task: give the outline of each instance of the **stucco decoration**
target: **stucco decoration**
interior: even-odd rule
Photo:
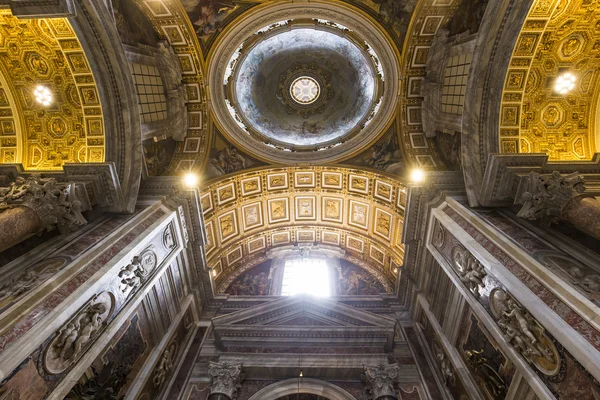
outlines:
[[[44,366],[47,371],[52,374],[58,374],[64,371],[76,362],[90,347],[106,326],[106,322],[112,315],[114,308],[115,300],[113,295],[108,292],[104,292],[95,296],[74,316],[63,326],[49,345],[45,353],[44,360]]]
[[[363,123],[375,106],[375,71],[368,57],[358,46],[337,32],[319,30],[315,28],[299,28],[290,30],[285,24],[275,34],[263,39],[248,52],[230,80],[235,94],[233,103],[238,115],[251,133],[256,132],[262,140],[278,145],[299,150],[306,146],[317,147],[337,142]],[[292,103],[286,100],[285,92],[291,92],[303,79],[308,82],[312,82],[316,89],[314,96],[307,101]],[[320,93],[320,88],[329,86],[330,99]],[[307,113],[294,113],[296,108],[306,109]],[[321,111],[310,116],[312,109]],[[297,61],[301,61],[306,66],[298,65]],[[280,82],[279,76],[287,77]]]
[[[398,64],[393,45],[376,23],[363,13],[350,6],[343,7],[327,2],[314,1],[308,4],[288,3],[262,4],[243,16],[244,24],[233,24],[220,37],[209,60],[208,70],[210,97],[217,127],[235,147],[264,161],[283,164],[317,162],[330,162],[353,157],[374,143],[389,125],[394,115],[398,86]],[[301,104],[287,98],[294,80],[302,76],[307,76],[319,84],[319,96],[310,104]]]
[[[509,294],[501,288],[494,288],[490,294],[490,306],[492,313],[506,340],[528,361],[534,365],[541,372],[545,375],[552,376],[557,374],[560,369],[561,359],[555,346],[545,333],[545,329],[537,322],[529,312],[525,309]]]

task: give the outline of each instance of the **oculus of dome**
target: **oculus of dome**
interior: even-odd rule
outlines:
[[[310,4],[288,3],[265,3],[239,17],[244,20],[243,26],[233,23],[218,39],[209,55],[208,70],[208,87],[211,100],[210,105],[215,124],[232,144],[257,158],[267,162],[285,164],[334,162],[349,158],[363,151],[375,142],[388,127],[395,115],[400,87],[399,76],[398,50],[380,25],[367,14],[352,6],[339,7],[328,1],[313,0]],[[275,74],[264,74],[256,78],[259,83],[278,86],[278,97],[252,96],[252,85],[236,85],[242,66],[253,49],[274,36],[301,29],[325,32],[338,37],[346,44],[355,48],[367,62],[368,72],[357,77],[372,77],[374,84],[371,102],[355,102],[359,107],[367,104],[366,116],[353,125],[351,120],[356,113],[349,115],[340,122],[350,128],[340,133],[337,126],[332,141],[317,134],[318,144],[311,140],[309,145],[293,144],[295,134],[314,135],[314,121],[329,124],[333,121],[329,107],[334,111],[339,88],[348,86],[335,72],[331,74],[328,65],[316,65],[316,69],[311,69],[312,61],[297,55],[287,63],[298,65],[307,71],[297,71],[290,65],[286,73],[282,73],[288,66],[279,66]],[[276,106],[268,112],[277,112],[283,122],[291,119],[300,127],[289,136],[278,129],[264,133],[257,130],[265,123],[273,123],[272,119],[263,115],[256,126],[249,123],[249,118],[259,115],[265,108],[257,104],[265,101]],[[290,92],[291,82],[302,75],[311,76],[320,86],[320,94],[313,104],[303,105],[293,100]],[[238,99],[242,90],[247,90],[248,108],[252,113],[244,114]],[[254,79],[251,75],[242,79]],[[268,52],[269,59],[274,55]]]
[[[332,145],[360,132],[366,121],[375,108],[377,89],[376,70],[369,55],[334,27],[318,29],[301,24],[292,25],[276,28],[260,40],[253,40],[253,45],[244,50],[234,69],[231,82],[233,86],[233,102],[236,114],[251,134],[260,140],[297,151],[310,150],[323,146]],[[316,113],[300,113],[293,116],[278,97],[279,77],[294,67],[297,61],[310,65],[315,65],[317,69],[324,70],[330,78],[323,84],[336,88],[334,98],[329,101]],[[299,82],[311,83],[317,94],[320,86],[316,79],[301,76],[292,82],[292,87]],[[317,102],[318,96],[307,96],[308,101],[298,101],[291,91],[292,98],[297,104],[306,105]]]
[[[315,102],[318,98],[320,94],[320,86],[316,80],[307,76],[303,76],[298,78],[294,81],[290,87],[290,94],[294,100],[301,104],[311,104]]]

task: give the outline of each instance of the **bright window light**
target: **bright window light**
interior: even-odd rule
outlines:
[[[575,86],[576,78],[572,73],[566,72],[561,75],[556,79],[555,84],[555,91],[561,94],[565,94],[573,90]]]
[[[293,296],[299,294],[308,294],[319,297],[326,297],[330,296],[330,290],[329,275],[326,262],[325,260],[309,259],[300,259],[296,260],[290,260],[286,261],[284,271],[281,296]]]
[[[38,103],[44,106],[48,106],[52,103],[53,99],[52,93],[51,92],[47,87],[40,85],[35,88],[34,93],[35,98]]]

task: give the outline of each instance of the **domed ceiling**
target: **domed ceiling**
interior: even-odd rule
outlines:
[[[216,126],[236,148],[265,162],[287,164],[333,162],[352,157],[372,145],[386,130],[394,116],[398,83],[397,62],[393,44],[372,20],[350,8],[336,8],[323,3],[309,7],[292,3],[266,7],[244,17],[244,25],[236,25],[222,34],[209,61],[209,88],[212,109]]]
[[[331,30],[318,30],[314,27],[302,27],[291,30],[281,27],[247,51],[229,79],[228,85],[233,96],[232,103],[237,115],[241,118],[247,130],[264,140],[280,146],[296,150],[313,149],[333,144],[361,130],[379,100],[376,96],[380,81],[371,57],[346,37]]]

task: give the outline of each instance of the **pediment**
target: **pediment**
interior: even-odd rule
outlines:
[[[281,298],[243,310],[222,316],[213,319],[213,326],[218,327],[237,325],[266,326],[320,326],[343,327],[391,327],[395,326],[396,321],[391,318],[360,310],[354,307],[336,301],[308,296],[294,296]]]
[[[351,346],[360,347],[378,348],[382,351],[393,345],[396,321],[392,318],[364,311],[337,301],[307,296],[295,296],[278,299],[212,319],[215,337],[220,346],[228,351],[254,351],[251,349],[268,347],[286,349],[300,342],[306,347],[318,348]]]

